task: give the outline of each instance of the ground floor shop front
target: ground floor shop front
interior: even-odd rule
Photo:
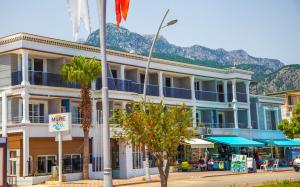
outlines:
[[[178,154],[176,158],[176,164],[180,164],[179,168],[184,167],[189,167],[188,169],[184,168],[182,169],[186,170],[231,170],[232,162],[233,155],[245,155],[250,160],[255,161],[255,167],[251,169],[259,168],[266,169],[271,169],[275,167],[286,167],[291,166],[293,160],[300,152],[300,143],[295,141],[287,140],[250,140],[245,138],[233,136],[209,136],[203,139],[214,143],[213,149],[208,147],[199,149],[193,147],[189,145],[180,145],[178,148]],[[265,165],[267,167],[260,167]]]

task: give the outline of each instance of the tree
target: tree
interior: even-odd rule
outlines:
[[[99,61],[95,59],[87,59],[83,57],[74,57],[71,61],[61,66],[61,73],[63,77],[66,82],[79,83],[81,90],[81,103],[80,108],[82,116],[82,127],[84,134],[84,140],[83,163],[83,179],[88,179],[89,177],[88,171],[89,169],[89,132],[91,121],[91,96],[90,87],[91,83],[97,79],[101,73],[101,65]]]
[[[116,127],[122,129],[118,135],[122,139],[128,142],[135,143],[133,144],[147,145],[149,151],[153,156],[160,175],[161,187],[167,187],[167,183],[169,174],[170,163],[172,163],[177,153],[177,147],[186,140],[190,139],[193,135],[193,132],[191,128],[192,124],[192,117],[190,109],[187,108],[185,104],[173,106],[165,106],[162,102],[158,104],[147,102],[148,103],[140,102],[130,102],[128,110],[118,110],[113,114],[118,123]],[[166,164],[164,168],[164,161],[166,158]]]
[[[286,119],[280,122],[279,126],[278,126],[280,130],[282,130],[287,137],[291,139],[298,138],[300,138],[300,104],[296,104],[294,108],[292,118],[290,119]]]

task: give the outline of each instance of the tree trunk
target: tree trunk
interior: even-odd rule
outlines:
[[[89,133],[88,131],[84,131],[84,140],[83,161],[83,179],[85,180],[89,179]]]
[[[82,86],[81,89],[81,103],[82,123],[82,127],[84,134],[84,142],[83,161],[83,179],[89,179],[89,130],[91,122],[91,103],[90,90],[88,86]]]

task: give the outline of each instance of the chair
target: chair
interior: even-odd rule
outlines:
[[[274,162],[272,169],[274,169],[278,170],[279,164],[279,159],[276,159]]]
[[[260,169],[265,168],[263,169],[267,171],[268,167],[268,160],[265,160],[261,166],[260,164]]]

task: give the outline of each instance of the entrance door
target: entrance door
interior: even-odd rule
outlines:
[[[219,112],[218,115],[218,127],[220,128],[224,128],[225,127],[224,124],[225,120],[224,117],[224,113],[223,112]]]
[[[112,166],[112,177],[115,178],[119,178],[120,174],[119,176],[120,169],[119,162],[119,145],[117,140],[113,139],[111,139],[111,156],[112,160],[111,158]]]
[[[10,150],[8,155],[9,155],[8,162],[8,176],[16,176],[17,174],[17,150]]]

